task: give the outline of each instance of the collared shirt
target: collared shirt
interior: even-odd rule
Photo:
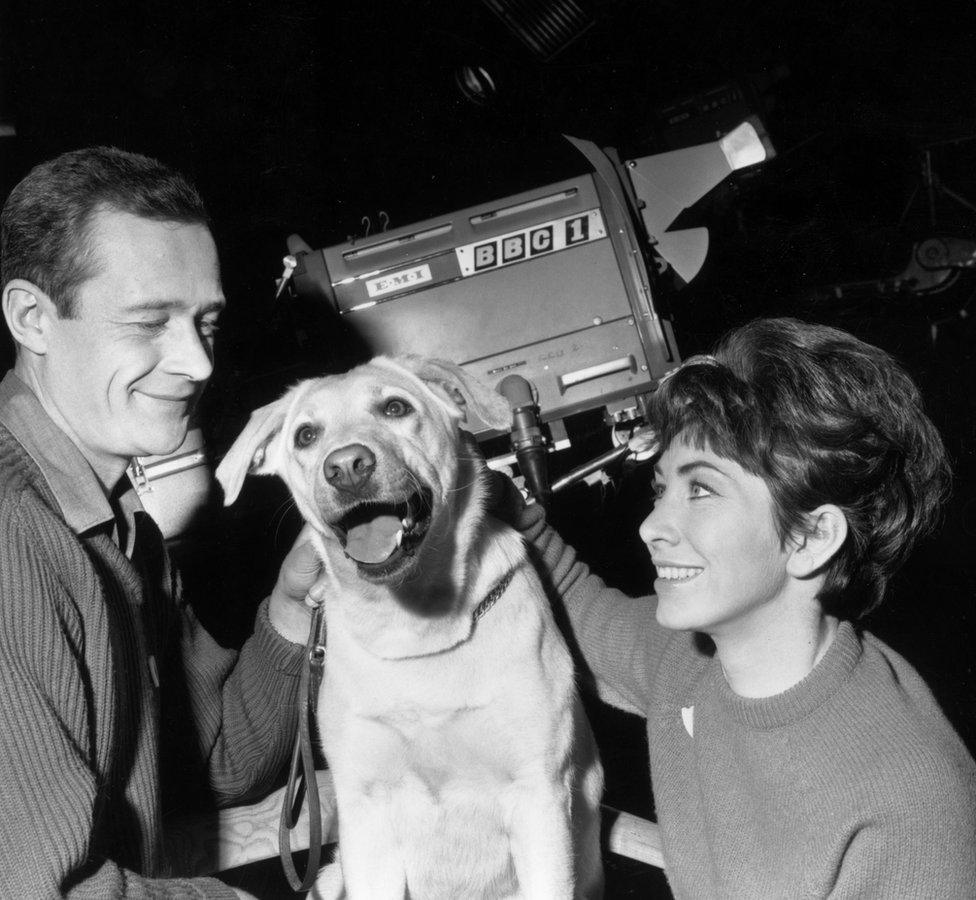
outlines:
[[[113,507],[94,471],[78,447],[53,421],[29,386],[10,369],[0,383],[0,421],[26,450],[40,470],[56,499],[67,524],[78,536],[102,528],[110,529],[114,541],[131,559],[135,540],[135,513],[143,508],[126,475],[112,495],[118,510]]]

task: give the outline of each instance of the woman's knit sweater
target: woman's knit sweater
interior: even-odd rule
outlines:
[[[898,654],[870,634],[860,635],[845,622],[822,660],[806,678],[779,696],[748,700],[733,694],[702,635],[667,631],[655,622],[654,598],[633,599],[603,585],[545,523],[539,507],[527,507],[518,523],[551,581],[553,595],[563,598],[573,633],[599,694],[609,703],[646,717],[652,782],[669,883],[677,897],[718,900],[772,898],[976,898],[976,766],[917,672]]]

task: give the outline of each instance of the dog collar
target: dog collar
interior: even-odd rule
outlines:
[[[481,618],[493,607],[504,592],[512,580],[514,575],[514,569],[505,575],[500,581],[496,583],[485,598],[474,610],[472,616],[473,622],[477,622]]]

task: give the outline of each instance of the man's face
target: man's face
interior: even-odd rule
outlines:
[[[206,226],[153,221],[117,211],[101,211],[92,219],[92,240],[99,272],[78,288],[75,319],[53,319],[39,379],[45,405],[80,448],[107,486],[119,477],[130,457],[163,454],[176,450],[185,438],[191,413],[211,373],[216,320],[224,304],[214,242]]]
[[[783,546],[775,525],[773,500],[766,483],[734,462],[705,449],[697,449],[679,437],[663,454],[656,469],[655,506],[640,527],[640,534],[649,549],[658,576],[653,586],[658,597],[657,620],[668,628],[706,632],[714,638],[755,635],[768,615],[777,615],[777,604],[785,595],[789,579],[786,568],[791,549]]]

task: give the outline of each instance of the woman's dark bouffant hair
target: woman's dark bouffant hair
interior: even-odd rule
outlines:
[[[887,353],[840,330],[787,318],[758,320],[730,332],[710,357],[691,359],[664,381],[651,399],[650,414],[665,449],[678,435],[733,461],[764,480],[771,491],[779,534],[784,541],[810,529],[805,514],[828,502],[840,507],[847,518],[848,534],[843,546],[824,567],[825,579],[819,598],[826,612],[855,620],[882,602],[891,576],[903,563],[917,540],[934,528],[949,485],[949,466],[941,436],[925,413],[918,388],[901,366]]]

